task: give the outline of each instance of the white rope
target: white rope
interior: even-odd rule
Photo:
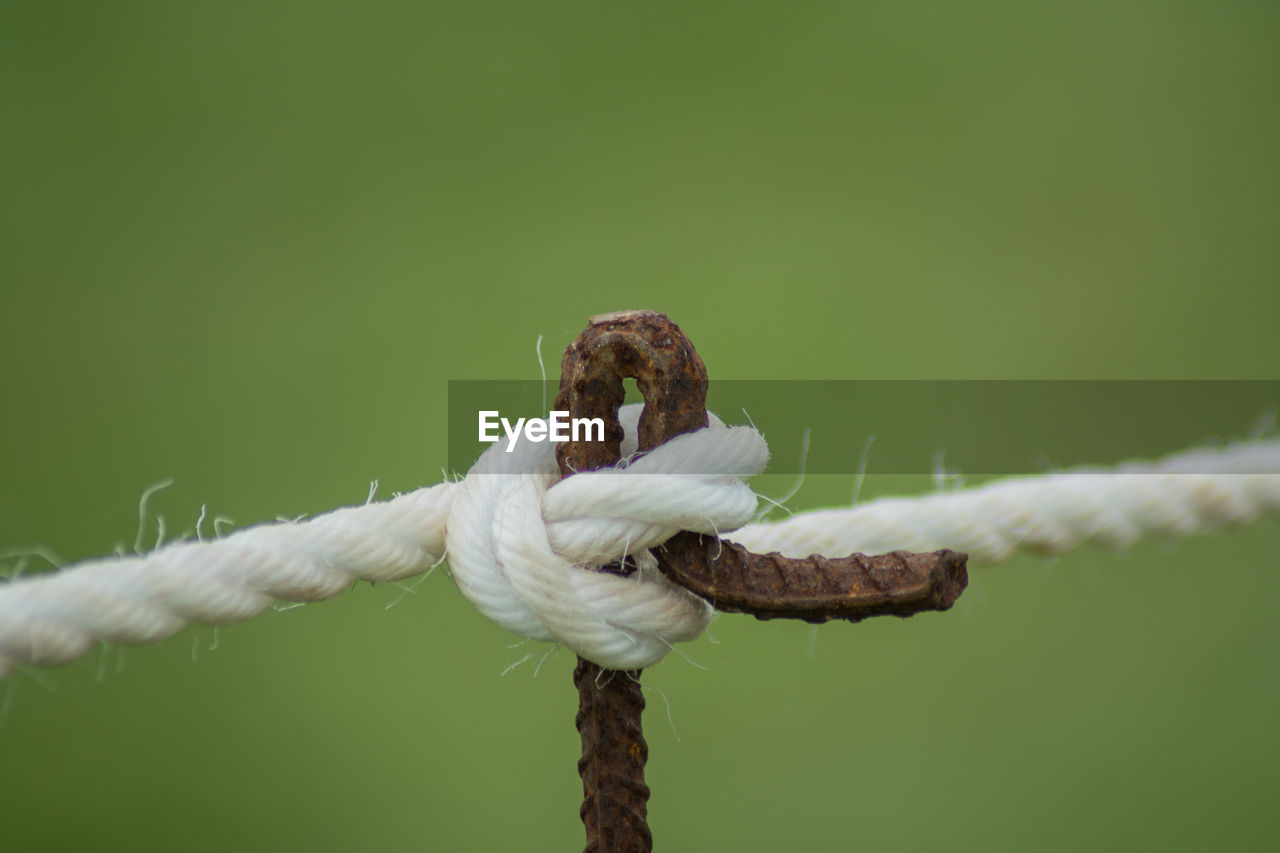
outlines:
[[[514,633],[537,640],[558,641],[598,664],[615,669],[643,668],[658,662],[676,642],[699,637],[710,619],[710,607],[701,599],[666,580],[647,550],[683,529],[713,534],[743,526],[756,512],[757,498],[742,480],[763,470],[769,456],[763,438],[751,427],[727,427],[713,416],[709,428],[668,441],[626,468],[584,472],[561,481],[552,444],[521,443],[508,453],[503,442],[484,453],[462,484],[449,516],[447,544],[450,566],[460,590],[491,620]],[[634,452],[639,405],[624,407],[619,416],[627,439],[622,448],[624,456]],[[637,557],[638,571],[626,577],[589,570],[629,554]]]
[[[97,642],[137,644],[157,642],[177,633],[189,620],[216,626],[258,615],[276,600],[316,601],[335,596],[357,580],[388,581],[419,574],[438,562],[444,553],[444,522],[455,486],[447,483],[416,491],[382,503],[339,509],[304,522],[287,522],[250,528],[211,542],[175,544],[144,556],[91,560],[60,571],[31,576],[0,585],[0,676],[17,664],[54,665],[68,662],[87,652]]]
[[[1110,468],[1081,468],[1059,473],[1005,478],[972,488],[914,497],[881,498],[861,506],[807,512],[782,521],[749,525],[727,537],[754,551],[776,551],[792,556],[879,553],[892,550],[928,551],[947,548],[969,554],[971,564],[991,564],[1010,558],[1017,549],[1054,555],[1090,543],[1119,547],[1150,534],[1180,536],[1252,522],[1265,513],[1280,511],[1280,440],[1267,440],[1186,451],[1152,463],[1134,462]]]
[[[503,441],[486,450],[462,483],[443,483],[383,502],[336,510],[307,521],[261,525],[209,542],[170,545],[146,556],[102,559],[0,585],[0,675],[21,664],[54,665],[74,660],[99,642],[150,643],[169,637],[191,621],[215,625],[247,619],[279,600],[315,601],[335,596],[356,580],[387,581],[422,573],[447,556],[458,587],[484,614],[503,627],[528,638],[558,642],[607,668],[651,667],[676,643],[696,638],[711,616],[706,603],[664,579],[647,550],[682,529],[725,535],[757,551],[839,556],[856,551],[955,549],[969,553],[976,564],[1000,561],[1019,548],[1056,553],[1090,542],[1121,546],[1150,533],[1183,535],[1246,522],[1280,509],[1280,440],[1261,440],[1180,454],[1160,462],[1015,478],[945,494],[877,500],[858,507],[804,513],[782,522],[747,525],[757,501],[743,480],[764,469],[768,453],[763,438],[750,427],[727,427],[713,416],[710,428],[670,441],[630,464],[560,479],[551,443],[520,442],[509,454]],[[624,456],[634,454],[638,406],[623,408]],[[640,569],[626,578],[591,569],[630,555]]]

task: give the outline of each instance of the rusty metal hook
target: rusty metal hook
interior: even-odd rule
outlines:
[[[967,584],[966,556],[949,550],[920,554],[897,552],[875,556],[857,554],[833,560],[814,555],[799,560],[777,554],[757,555],[725,539],[684,531],[653,550],[665,575],[724,611],[750,613],[761,619],[796,618],[816,623],[836,619],[855,622],[876,615],[909,616],[924,610],[948,610]],[[571,441],[557,446],[556,457],[563,476],[618,464],[623,431],[616,416],[625,396],[624,379],[633,377],[645,400],[638,427],[638,451],[644,453],[680,434],[707,427],[707,370],[687,337],[666,315],[652,311],[625,311],[593,317],[587,329],[565,350],[555,409],[568,411],[570,418],[601,418],[605,425],[603,441]],[[587,833],[587,851],[650,851],[653,841],[647,825],[648,788],[643,780],[648,751],[640,725],[644,701],[639,682],[640,670],[616,674],[580,657],[573,676],[581,699],[576,721],[584,748],[578,765],[585,792],[581,814]],[[627,574],[630,567],[615,563],[601,570]]]

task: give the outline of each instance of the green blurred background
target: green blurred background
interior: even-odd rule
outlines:
[[[1276,378],[1279,6],[1261,2],[1107,2],[609,4],[5,2],[0,14],[0,550],[42,544],[73,561],[133,543],[139,493],[168,476],[177,482],[152,502],[174,531],[191,526],[202,506],[244,524],[362,501],[375,477],[382,497],[441,479],[446,380],[538,376],[533,344],[541,333],[550,368],[591,314],[633,306],[665,310],[692,336],[715,378]],[[980,569],[952,613],[821,629],[731,616],[647,674],[652,827],[660,850],[900,850],[1259,849],[1272,842],[1280,760],[1276,554],[1280,527],[1275,521],[1211,537]],[[79,664],[8,678],[0,746],[0,843],[6,851],[573,850],[582,844],[570,653],[500,674],[529,651],[482,619],[439,571],[415,591],[364,585],[334,600],[220,629],[194,628],[158,647],[95,652]],[[848,501],[852,478],[810,477],[791,507]],[[869,478],[862,495],[928,485]]]

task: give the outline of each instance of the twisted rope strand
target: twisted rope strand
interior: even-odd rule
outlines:
[[[0,584],[0,677],[19,664],[56,665],[76,659],[98,643],[158,643],[191,622],[218,625],[247,619],[279,600],[310,602],[335,596],[357,580],[388,581],[420,574],[439,562],[447,551],[458,588],[497,624],[528,638],[563,642],[580,655],[612,669],[637,669],[655,664],[675,642],[693,639],[703,631],[709,614],[705,603],[664,579],[646,550],[682,528],[725,534],[754,551],[780,551],[794,556],[950,548],[970,553],[973,563],[999,563],[1020,549],[1058,554],[1090,542],[1119,547],[1152,533],[1179,536],[1247,523],[1280,509],[1280,439],[1267,439],[1181,453],[1156,462],[1011,478],[949,493],[875,500],[861,506],[805,512],[784,521],[748,524],[757,502],[742,480],[762,469],[768,456],[763,437],[748,427],[726,427],[714,417],[711,427],[664,444],[627,468],[583,473],[560,482],[550,444],[526,444],[509,455],[501,442],[484,454],[463,483],[441,483],[383,502],[335,510],[306,521],[259,525],[210,542],[175,544],[143,556],[92,560],[61,570]],[[641,567],[629,578],[590,570],[627,554]],[[624,455],[633,452],[637,408],[623,407]]]
[[[957,491],[910,497],[881,498],[860,506],[812,511],[785,520],[747,525],[727,537],[754,551],[775,550],[787,555],[877,553],[893,550],[929,551],[945,547],[969,554],[971,564],[991,564],[1006,560],[1018,550],[1055,555],[1090,543],[1119,548],[1147,535],[1183,536],[1252,522],[1264,514],[1280,511],[1280,442],[1275,439],[1184,451],[1156,462],[1131,462],[1111,468],[1091,467],[1044,475],[1012,477]]]
[[[390,581],[422,573],[440,560],[444,553],[445,521],[455,485],[447,483],[420,489],[386,502],[338,509],[307,521],[264,524],[213,541],[176,544],[139,557],[115,557],[87,561],[60,571],[31,576],[0,586],[0,677],[18,663],[46,666],[64,664],[88,652],[96,642],[138,644],[158,642],[178,632],[188,621],[217,626],[247,619],[279,600],[310,602],[333,597],[358,580]]]

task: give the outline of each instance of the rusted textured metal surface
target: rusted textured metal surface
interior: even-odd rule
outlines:
[[[899,551],[873,556],[857,554],[835,560],[815,555],[798,560],[775,553],[756,555],[739,545],[721,539],[686,533],[672,539],[658,549],[659,562],[668,577],[711,603],[718,611],[750,613],[760,619],[793,618],[820,623],[835,619],[856,622],[875,615],[910,616],[919,612],[948,610],[967,585],[966,556],[947,549],[924,554]]]
[[[749,613],[761,619],[794,618],[817,623],[837,619],[855,622],[876,615],[910,616],[920,611],[949,609],[967,584],[966,555],[947,550],[923,554],[901,552],[872,556],[786,558],[778,554],[756,555],[731,542],[685,531],[653,550],[665,575],[723,611]],[[567,442],[556,448],[562,476],[617,464],[623,432],[616,414],[625,397],[624,379],[634,377],[645,401],[639,424],[639,450],[643,453],[680,434],[706,427],[707,372],[690,341],[668,317],[654,311],[625,311],[596,317],[564,354],[556,410],[568,411],[571,418],[601,418],[605,424],[604,442]],[[644,702],[639,683],[640,671],[614,672],[580,658],[573,677],[581,701],[576,721],[584,749],[578,765],[585,791],[581,814],[587,833],[587,851],[650,851],[653,842],[647,824],[648,789],[643,780],[648,752],[640,726]],[[625,575],[629,568],[615,563],[601,569]]]
[[[645,402],[639,424],[639,449],[644,452],[677,435],[707,427],[706,403],[708,380],[704,364],[683,332],[665,315],[652,311],[625,311],[593,317],[588,327],[564,353],[559,391],[554,408],[569,412],[570,418],[602,418],[605,423],[604,442],[568,442],[557,446],[557,460],[563,474],[614,465],[620,457],[619,448],[623,433],[616,414],[625,397],[624,378],[634,378]]]
[[[646,853],[652,849],[652,837],[647,822],[647,801],[651,793],[644,780],[644,769],[649,752],[640,727],[645,703],[639,680],[640,671],[609,671],[579,656],[573,679],[579,693],[579,710],[575,720],[582,742],[582,752],[578,765],[584,791],[580,815],[586,831],[588,853],[611,853],[615,851]]]
[[[624,378],[634,378],[645,400],[639,426],[639,448],[646,451],[675,436],[707,426],[705,406],[707,377],[704,365],[681,330],[664,315],[650,311],[630,311],[596,317],[565,353],[555,409],[569,412],[571,417],[601,417],[606,425],[604,442],[569,442],[557,446],[557,460],[563,476],[618,463],[622,430],[616,414],[625,397]],[[578,766],[585,794],[580,813],[586,832],[588,853],[623,851],[638,853],[652,849],[652,838],[647,823],[648,788],[643,778],[648,752],[642,730],[643,699],[639,670],[623,672],[608,670],[580,657],[573,677],[580,697],[576,724],[583,744]],[[621,574],[628,570],[619,563],[602,569]]]

